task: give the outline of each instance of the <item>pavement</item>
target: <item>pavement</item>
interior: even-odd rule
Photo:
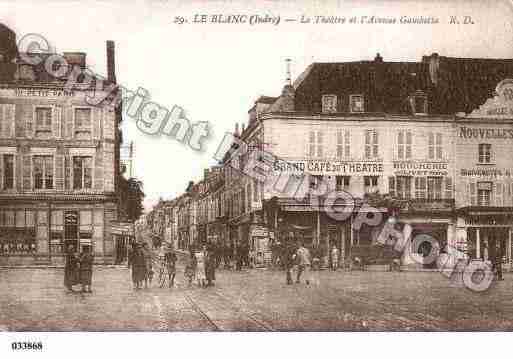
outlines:
[[[17,331],[326,331],[385,331],[496,330],[513,330],[512,274],[506,274],[504,281],[498,282],[485,293],[475,293],[437,273],[429,272],[362,272],[326,271],[314,272],[314,284],[286,285],[284,272],[276,270],[254,269],[241,271],[221,270],[216,273],[216,286],[207,288],[186,287],[181,267],[177,275],[177,285],[173,288],[158,288],[155,282],[149,289],[133,290],[130,271],[124,266],[97,266],[93,273],[93,294],[67,293],[63,286],[63,270],[54,268],[38,268],[0,269],[0,330]]]

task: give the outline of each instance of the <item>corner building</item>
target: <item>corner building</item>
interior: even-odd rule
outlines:
[[[97,263],[113,263],[115,244],[110,231],[110,222],[117,219],[116,179],[119,174],[119,150],[120,134],[118,128],[121,112],[103,103],[97,106],[90,105],[85,99],[92,94],[79,84],[68,90],[64,88],[67,78],[54,78],[43,69],[44,61],[48,55],[42,54],[43,61],[40,65],[33,65],[23,62],[19,56],[3,49],[0,82],[0,265],[48,264],[59,265],[64,264],[64,250],[71,245],[77,252],[84,246],[91,246]],[[86,67],[86,53],[64,53],[64,57],[70,66]],[[113,43],[107,42],[107,52],[109,80],[105,84],[115,82]],[[100,88],[97,95],[107,97]],[[11,30],[1,29],[5,33]]]
[[[412,225],[415,234],[427,233],[436,238],[442,247],[448,244],[465,251],[472,258],[483,259],[483,236],[487,236],[488,256],[492,255],[492,244],[502,255],[506,266],[511,266],[511,183],[509,179],[512,144],[508,138],[512,123],[511,103],[500,103],[494,95],[498,83],[513,76],[513,61],[509,59],[466,59],[445,57],[435,54],[424,56],[420,62],[385,62],[378,54],[373,61],[311,64],[293,83],[287,83],[279,97],[258,99],[250,112],[250,119],[239,137],[251,148],[262,148],[280,159],[273,164],[274,173],[293,172],[307,175],[309,188],[316,188],[321,179],[327,182],[330,190],[349,192],[356,200],[360,210],[366,210],[363,204],[376,194],[386,195],[399,202],[399,221]],[[337,244],[345,260],[349,259],[353,247],[374,244],[380,228],[363,225],[360,229],[354,226],[355,215],[339,222],[308,201],[296,201],[289,192],[270,186],[262,188],[256,180],[245,178],[245,197],[247,211],[265,219],[270,241],[297,237],[326,254],[328,245]],[[249,159],[243,155],[227,160],[242,170]],[[485,103],[494,104],[494,109],[474,111]],[[413,259],[403,256],[403,265],[414,264]],[[391,208],[381,208],[386,219]],[[253,242],[250,229],[244,237]],[[344,204],[335,204],[334,209],[339,211]]]

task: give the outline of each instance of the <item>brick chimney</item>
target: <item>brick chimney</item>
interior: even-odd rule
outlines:
[[[114,41],[110,40],[107,40],[106,43],[107,65],[107,79],[111,82],[116,83],[115,59],[115,45]]]

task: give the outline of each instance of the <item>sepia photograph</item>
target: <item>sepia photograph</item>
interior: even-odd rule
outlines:
[[[513,2],[465,0],[213,1],[148,0],[20,1],[0,0],[0,336],[8,358],[19,352],[41,353],[68,334],[84,345],[86,333],[122,337],[127,351],[131,340],[152,334],[151,340],[170,341],[183,337],[191,348],[210,341],[212,332],[225,333],[217,344],[200,349],[223,353],[222,341],[247,333],[283,332],[264,336],[275,341],[285,332],[304,342],[307,357],[336,354],[335,346],[316,352],[316,340],[346,340],[363,332],[420,339],[419,345],[460,332],[511,332],[513,320]],[[262,344],[252,335],[240,350],[241,355]]]

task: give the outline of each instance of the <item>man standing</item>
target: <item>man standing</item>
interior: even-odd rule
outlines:
[[[292,244],[292,240],[290,237],[288,241],[287,239],[285,246],[284,244],[282,259],[283,257],[283,264],[285,265],[286,275],[286,281],[288,285],[293,284],[292,275],[292,270],[294,266],[296,257],[296,249],[294,245]]]
[[[92,293],[91,286],[92,281],[93,261],[94,259],[91,253],[91,246],[84,246],[81,254],[79,259],[80,263],[80,280],[83,293],[84,292]]]
[[[296,283],[300,283],[300,278],[303,272],[306,279],[306,284],[309,285],[310,283],[310,276],[311,256],[309,250],[305,247],[301,241],[299,247],[296,252],[297,261],[298,265],[298,269]]]
[[[339,257],[339,251],[336,245],[334,244],[333,244],[330,255],[331,259],[331,268],[334,272],[335,271],[338,269]]]
[[[66,248],[66,254],[64,272],[64,284],[68,291],[71,292],[73,291],[72,286],[78,283],[79,260],[75,252],[75,247],[72,245],[68,245]]]

